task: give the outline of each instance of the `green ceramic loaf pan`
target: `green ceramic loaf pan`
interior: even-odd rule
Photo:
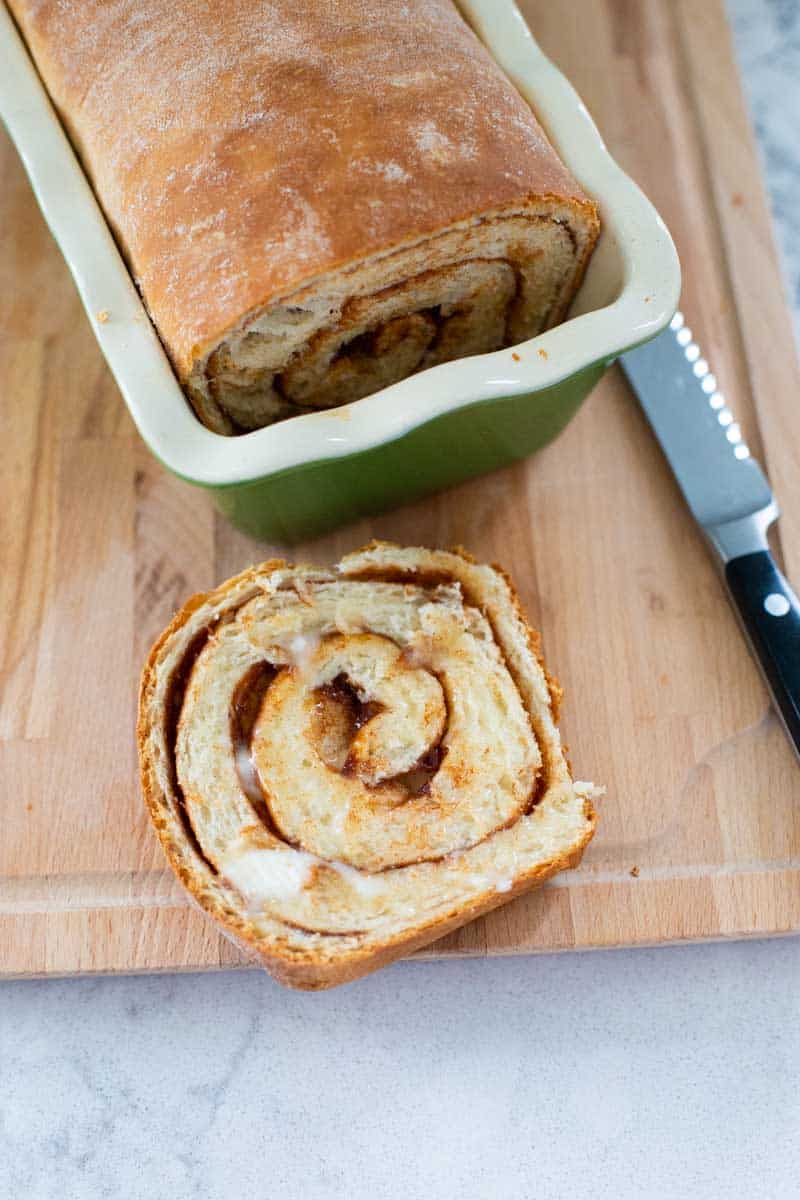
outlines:
[[[680,272],[672,240],[652,205],[610,157],[592,120],[568,81],[541,53],[512,0],[461,0],[459,7],[540,118],[565,162],[600,207],[603,233],[569,319],[559,327],[514,348],[437,366],[343,408],[298,417],[240,437],[222,437],[199,424],[185,399],[88,184],[4,5],[0,2],[0,42],[5,69],[0,78],[0,113],[21,154],[44,215],[72,272],[94,331],[144,441],[171,472],[211,492],[219,508],[241,529],[267,541],[296,542],[364,515],[414,499],[531,454],[559,434],[606,368],[622,352],[656,335],[670,321],[679,300]]]

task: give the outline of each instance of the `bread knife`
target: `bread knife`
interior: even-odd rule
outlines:
[[[731,600],[794,749],[800,757],[800,602],[772,558],[766,532],[780,514],[769,483],[743,438],[742,432],[683,314],[678,311],[667,329],[648,343],[623,355],[620,362],[668,461],[690,509],[717,558]]]

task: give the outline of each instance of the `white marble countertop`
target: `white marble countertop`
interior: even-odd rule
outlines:
[[[794,1200],[800,1189],[800,938],[777,941],[484,961],[400,964],[353,987],[319,995],[289,994],[260,973],[13,983],[0,987],[0,1199],[63,1200],[266,1196],[290,1200],[435,1197],[474,1200],[661,1197],[700,1200]],[[728,0],[779,227],[789,286],[800,328],[800,213],[794,192],[800,181],[800,0]]]

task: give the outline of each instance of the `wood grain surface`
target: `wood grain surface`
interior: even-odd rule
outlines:
[[[599,832],[580,869],[432,946],[428,954],[488,954],[781,933],[800,928],[800,774],[736,626],[717,575],[647,427],[616,369],[611,371],[561,438],[533,460],[291,551],[324,563],[373,536],[434,545],[464,544],[480,557],[500,560],[511,570],[567,693],[563,727],[577,775],[607,784]],[[232,531],[202,493],[167,475],[142,446],[92,337],[66,269],[40,217],[21,166],[5,138],[0,147],[0,475],[0,680],[0,970],[10,975],[207,968],[242,964],[240,953],[189,903],[166,868],[138,795],[133,734],[136,681],[147,648],[181,601],[273,551]],[[584,0],[576,7],[529,0],[521,6],[544,47],[576,83],[619,161],[646,189],[675,235],[686,276],[683,305],[753,449],[765,464],[783,506],[778,552],[797,586],[800,574],[800,380],[765,200],[720,0]]]

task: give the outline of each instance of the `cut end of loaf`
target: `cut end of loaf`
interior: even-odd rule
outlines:
[[[417,949],[578,863],[595,827],[591,785],[573,783],[554,717],[553,684],[542,666],[538,636],[528,627],[512,587],[499,569],[472,562],[466,555],[372,543],[327,571],[270,561],[189,602],[153,648],[142,678],[138,735],[143,791],[167,856],[185,886],[224,930],[284,984],[313,990],[347,982]]]
[[[198,360],[185,384],[198,418],[217,432],[230,435],[256,429],[291,416],[347,404],[396,383],[414,373],[457,358],[491,352],[535,336],[562,320],[581,280],[600,228],[591,202],[536,202],[462,222],[435,236],[324,275],[278,301],[261,306],[215,344]]]

